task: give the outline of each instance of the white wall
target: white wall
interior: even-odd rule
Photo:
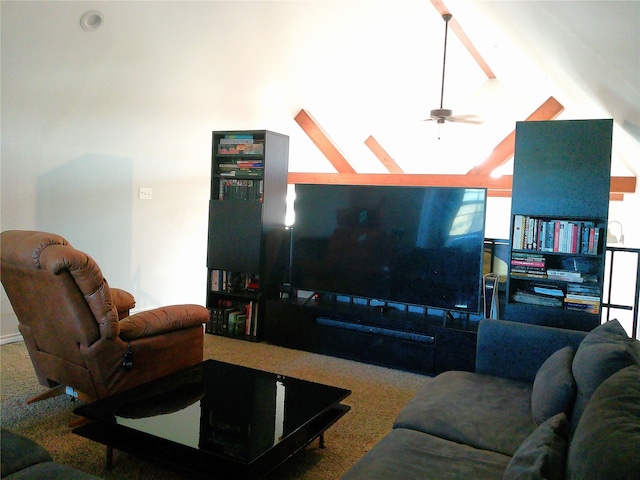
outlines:
[[[460,113],[474,113],[491,94],[491,123],[478,126],[421,122],[439,100],[442,22],[427,0],[386,1],[258,2],[231,1],[185,2],[2,1],[2,74],[1,229],[37,229],[57,232],[96,259],[111,284],[133,292],[139,309],[184,302],[204,303],[211,130],[270,129],[291,136],[290,171],[334,171],[292,118],[304,107],[319,121],[360,173],[384,171],[362,142],[372,133],[407,172],[463,173],[487,156],[489,150],[513,129],[515,119],[524,118],[553,93],[549,82],[537,81],[524,98],[515,98],[507,87],[495,81],[489,83],[459,44],[450,39],[447,90],[448,106]],[[509,199],[490,200],[486,236],[508,237]],[[3,290],[0,338],[12,338],[17,331],[15,319]],[[104,14],[104,25],[93,33],[80,29],[80,15],[93,8]],[[153,200],[138,200],[139,187],[153,188]]]

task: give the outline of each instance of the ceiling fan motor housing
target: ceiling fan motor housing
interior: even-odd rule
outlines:
[[[452,110],[448,109],[438,108],[440,109],[435,109],[431,110],[430,115],[432,118],[440,120],[440,119],[444,120],[444,118],[453,116],[452,115]]]

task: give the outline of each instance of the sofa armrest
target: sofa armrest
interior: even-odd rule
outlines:
[[[571,346],[576,349],[587,333],[586,332],[508,321],[483,319],[479,324],[476,357],[476,372],[506,378],[528,382],[532,383],[539,368],[552,353],[566,346]]]
[[[120,326],[120,332],[119,337],[125,341],[166,333],[177,330],[189,328],[201,325],[207,322],[209,318],[209,312],[204,306],[189,304],[184,305],[176,305],[163,307],[137,313],[123,319],[119,322]]]

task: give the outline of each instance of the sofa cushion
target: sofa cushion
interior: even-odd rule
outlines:
[[[570,415],[576,394],[576,387],[572,372],[572,362],[576,351],[572,347],[568,346],[555,352],[542,365],[537,373],[533,384],[532,397],[532,415],[535,422],[540,425],[550,418],[562,412]]]
[[[588,402],[592,395],[602,382],[621,369],[634,364],[640,364],[637,347],[617,320],[612,320],[598,326],[588,334],[577,349],[572,366],[573,375],[576,381],[577,389],[577,394],[571,418],[571,424],[574,431]]]
[[[1,459],[0,466],[1,473],[0,477],[3,478],[13,473],[42,462],[48,462],[52,460],[51,456],[44,448],[32,440],[2,427],[1,432]]]
[[[100,478],[83,472],[79,470],[54,462],[42,462],[34,465],[25,469],[18,471],[2,480],[100,480]]]
[[[626,480],[637,479],[640,471],[640,366],[630,366],[616,373],[602,383],[593,395],[583,413],[569,447],[567,466],[567,480],[601,479],[614,480]]]
[[[567,451],[567,443],[569,436],[569,428],[566,413],[560,413],[543,422],[520,446],[510,461],[504,474],[503,480],[563,480],[565,462]]]
[[[514,380],[468,372],[450,371],[438,375],[427,383],[407,404],[398,415],[394,427],[412,429],[477,448],[484,449],[512,456],[520,445],[537,427],[531,416],[531,384]]]
[[[472,479],[477,480],[500,480],[510,458],[494,452],[477,449],[413,430],[399,428],[393,430],[380,441],[343,476],[341,480],[379,480],[400,479],[445,480]]]

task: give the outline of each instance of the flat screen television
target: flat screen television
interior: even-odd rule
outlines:
[[[291,287],[318,293],[328,293],[398,303],[477,313],[482,312],[481,293],[486,202],[486,189],[453,187],[386,186],[297,184],[295,188],[294,212],[295,220],[292,229],[291,262]]]

